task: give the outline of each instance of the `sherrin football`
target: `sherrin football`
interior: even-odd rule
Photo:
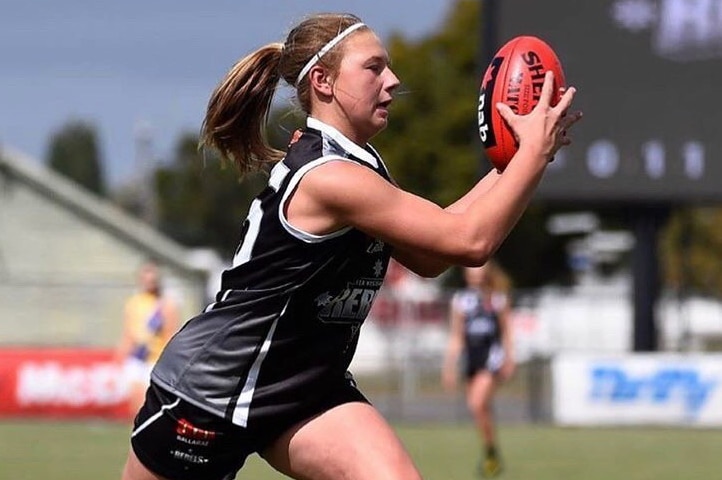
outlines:
[[[516,114],[527,114],[535,107],[539,100],[546,71],[551,70],[554,74],[554,93],[551,104],[555,105],[562,97],[558,90],[565,85],[565,78],[561,63],[552,47],[538,37],[532,36],[518,36],[509,41],[499,49],[484,74],[481,84],[478,105],[478,122],[479,132],[488,160],[500,172],[504,170],[518,149],[518,144],[513,133],[499,113],[495,106],[499,102],[507,104]]]

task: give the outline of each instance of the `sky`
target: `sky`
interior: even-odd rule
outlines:
[[[412,40],[433,33],[440,26],[454,0],[123,0],[0,0],[0,143],[44,162],[51,135],[72,119],[93,123],[97,131],[107,180],[113,187],[131,181],[149,165],[138,161],[137,139],[145,136],[151,140],[151,156],[159,161],[170,156],[175,143],[182,132],[198,132],[208,99],[213,89],[234,62],[264,44],[283,40],[289,29],[306,14],[317,12],[350,12],[359,16],[384,39],[395,31]]]

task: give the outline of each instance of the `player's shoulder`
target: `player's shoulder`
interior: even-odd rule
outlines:
[[[471,288],[462,288],[464,289],[457,290],[454,295],[459,298],[464,298],[466,299],[471,298],[475,298],[475,299],[480,297],[480,293],[475,289]]]
[[[293,134],[290,142],[287,148],[286,155],[283,162],[290,167],[300,167],[310,159],[316,158],[322,156],[323,146],[323,140],[319,132],[309,129],[298,130]]]
[[[136,292],[131,294],[127,297],[125,301],[125,305],[128,307],[134,306],[140,303],[143,300],[143,296],[140,292]]]
[[[302,175],[306,177],[312,171],[316,176],[321,170],[326,174],[342,174],[348,171],[358,171],[362,166],[345,150],[338,148],[331,148],[317,132],[311,129],[303,132],[295,143],[291,144],[282,162],[283,166],[294,176]]]
[[[503,310],[508,306],[510,301],[508,293],[503,291],[496,291],[491,294],[491,305],[494,310]]]
[[[459,310],[464,311],[474,307],[479,303],[479,294],[474,289],[465,288],[455,292],[452,296],[452,303],[453,307]]]
[[[178,303],[174,297],[170,295],[164,295],[159,297],[158,301],[160,306],[164,309],[173,310],[177,309]]]
[[[377,192],[388,187],[387,182],[375,172],[351,160],[340,157],[327,157],[304,175],[304,187],[316,193],[320,198],[340,200],[342,204],[349,203],[354,204],[365,199]]]

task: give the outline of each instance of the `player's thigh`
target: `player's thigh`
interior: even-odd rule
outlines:
[[[369,404],[358,402],[342,404],[298,424],[286,432],[263,452],[263,456],[273,467],[292,478],[308,480],[334,480],[342,478],[349,480],[417,480],[421,478],[416,467],[395,433],[382,416]]]
[[[469,407],[474,410],[488,408],[495,388],[495,379],[493,374],[487,370],[478,370],[469,380],[467,390],[467,403]]]
[[[164,478],[155,474],[145,467],[139,460],[131,448],[129,451],[127,460],[123,470],[121,480],[165,480]]]

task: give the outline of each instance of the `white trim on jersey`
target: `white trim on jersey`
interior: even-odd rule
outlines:
[[[278,192],[283,181],[288,173],[289,173],[290,169],[287,165],[280,161],[272,168],[268,182],[268,184],[274,191]]]
[[[248,228],[245,234],[240,247],[233,259],[233,267],[236,267],[250,260],[251,255],[260,230],[260,223],[263,217],[262,202],[259,198],[254,199],[249,208],[249,212],[247,216]],[[269,178],[268,183],[269,187],[278,192],[283,181],[290,170],[290,168],[282,162],[278,162],[272,169]]]
[[[165,410],[169,410],[176,407],[180,403],[180,398],[177,398],[175,402],[167,405],[163,405],[160,410],[150,417],[142,424],[138,428],[132,432],[131,437],[132,438],[139,434],[146,428],[163,415]]]
[[[389,179],[392,180],[392,183],[396,184],[396,183],[381,156],[378,152],[372,145],[368,144],[367,145],[367,146],[373,153],[384,170]]]
[[[232,418],[234,424],[246,427],[250,411],[250,405],[253,397],[261,366],[270,348],[275,330],[280,319],[285,314],[290,298],[284,306],[280,314],[273,322],[263,342],[259,352],[249,371],[235,407]]]
[[[260,223],[263,217],[262,203],[260,199],[256,198],[252,202],[249,208],[249,212],[247,216],[248,226],[241,244],[240,248],[234,257],[232,263],[233,267],[236,267],[247,262],[249,260],[260,230]]]
[[[312,169],[330,161],[343,161],[352,162],[352,160],[346,159],[337,155],[329,155],[317,159],[308,163],[296,171],[290,180],[283,194],[283,196],[279,205],[278,214],[280,222],[287,232],[293,236],[307,243],[317,243],[340,236],[349,231],[352,227],[345,227],[329,234],[321,235],[316,235],[302,230],[290,224],[286,217],[284,212],[286,203],[289,197],[295,190],[297,185],[305,174]]]
[[[220,300],[216,302],[214,302],[210,304],[204,309],[204,313],[211,311],[217,304],[222,302],[226,300],[228,296],[232,291],[232,290],[228,289],[230,290],[225,290]]]
[[[279,206],[278,215],[281,224],[287,232],[298,239],[307,243],[317,243],[346,234],[352,227],[346,227],[325,235],[318,235],[307,232],[290,224],[284,212],[286,203],[303,176],[313,168],[332,160],[353,161],[340,155],[331,154],[323,156],[306,164],[294,173],[285,190]],[[345,152],[377,169],[381,165],[388,175],[388,170],[376,151],[369,144],[368,146],[376,155],[376,156],[350,140],[337,130],[321,121],[309,116],[306,122],[308,127],[320,131],[324,142],[324,150],[328,150],[326,144],[329,140],[334,142]],[[277,191],[288,172],[288,167],[284,166],[284,170],[276,175],[275,169],[283,162],[279,162],[273,170],[269,182]],[[274,176],[276,180],[273,184]]]
[[[379,160],[372,154],[349,139],[336,129],[312,117],[307,117],[307,126],[320,131],[335,141],[343,149],[355,157],[371,165],[375,168],[378,168]]]

